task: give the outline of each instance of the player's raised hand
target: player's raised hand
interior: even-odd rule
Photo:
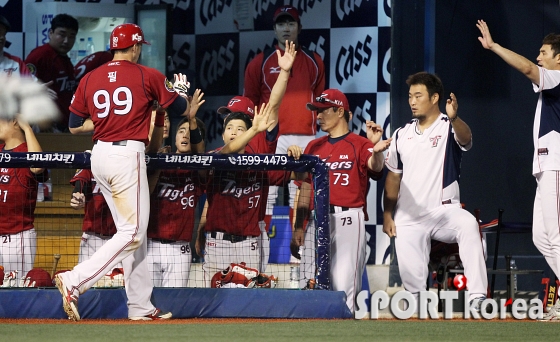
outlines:
[[[450,93],[450,97],[446,102],[446,112],[450,120],[452,120],[456,118],[457,117],[458,105],[457,99],[454,93]]]
[[[278,62],[278,64],[282,70],[287,71],[289,72],[292,66],[295,59],[297,53],[296,49],[295,44],[294,42],[290,42],[286,39],[284,55],[281,55],[281,51],[278,49],[276,50]]]
[[[303,151],[300,146],[296,145],[292,145],[288,147],[287,152],[288,156],[294,157],[294,159],[299,160],[300,157],[303,153]]]
[[[188,98],[188,91],[190,87],[190,82],[187,81],[187,77],[181,73],[177,74],[174,74],[174,80],[173,87],[174,89],[179,95],[185,97],[183,98]]]
[[[198,110],[203,103],[205,103],[205,100],[203,100],[204,93],[200,89],[196,89],[193,95],[188,97],[189,105],[190,109],[189,114],[189,118],[192,118],[191,119],[195,117]]]
[[[271,114],[273,109],[269,103],[264,104],[264,102],[261,106],[260,111],[258,110],[258,106],[255,106],[255,115],[252,122],[253,126],[252,127],[258,131],[256,132],[262,132],[266,130],[274,124],[276,120],[269,120]]]
[[[383,130],[381,126],[372,121],[366,121],[367,136],[369,140],[375,144],[379,141],[380,141],[382,136]]]
[[[476,25],[477,27],[480,31],[482,35],[482,37],[478,37],[478,39],[481,43],[484,48],[487,49],[492,49],[494,42],[490,33],[488,26],[484,20],[478,20]]]
[[[85,196],[84,194],[79,192],[76,192],[72,194],[72,197],[70,202],[70,206],[75,209],[83,208],[85,205]]]

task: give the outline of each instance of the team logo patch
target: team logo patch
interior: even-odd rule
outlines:
[[[548,148],[539,148],[538,151],[538,155],[548,155]]]
[[[34,76],[36,73],[37,67],[36,69],[35,65],[31,64],[27,64],[27,67]]]
[[[165,88],[170,92],[174,92],[173,84],[166,78],[164,82],[165,84]]]
[[[430,142],[432,143],[432,147],[437,147],[438,143],[441,138],[441,135],[440,135],[433,137],[429,138]]]

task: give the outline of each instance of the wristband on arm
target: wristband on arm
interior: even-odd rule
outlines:
[[[193,144],[197,144],[203,141],[203,138],[199,129],[197,128],[193,130],[190,130],[190,143]]]

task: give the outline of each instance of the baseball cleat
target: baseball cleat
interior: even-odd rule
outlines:
[[[537,320],[542,321],[560,321],[560,300],[558,301],[557,301],[555,305],[551,307],[547,313],[543,314],[543,318]]]
[[[75,295],[65,287],[61,274],[57,274],[55,277],[55,284],[62,296],[63,304],[63,308],[66,313],[71,320],[76,321],[80,320],[80,316],[78,310],[78,296]]]
[[[136,321],[141,320],[145,320],[147,321],[152,320],[156,320],[171,319],[172,317],[172,313],[170,312],[163,312],[159,309],[156,308],[155,312],[152,314],[144,316],[129,317],[130,320],[134,320]]]
[[[482,302],[487,298],[483,296],[484,297],[480,297],[472,299],[469,303],[469,306],[474,309],[477,313],[480,313],[481,311]]]

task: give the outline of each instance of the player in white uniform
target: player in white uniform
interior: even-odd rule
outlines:
[[[501,46],[493,41],[487,25],[483,20],[478,20],[477,25],[483,36],[478,38],[484,48],[494,52],[515,69],[521,72],[531,80],[534,91],[540,93],[536,109],[533,129],[534,151],[532,172],[536,179],[537,185],[533,214],[533,243],[543,255],[556,276],[560,279],[560,213],[558,207],[560,199],[560,131],[560,70],[560,34],[549,34],[543,40],[541,49],[537,58],[537,65],[526,58]],[[560,320],[560,300],[544,315],[543,320]]]
[[[361,291],[361,279],[366,265],[366,248],[364,207],[366,203],[365,189],[369,180],[368,172],[376,172],[380,178],[384,163],[383,151],[390,145],[391,139],[380,141],[383,131],[381,127],[372,121],[366,121],[368,139],[351,132],[348,125],[350,117],[349,103],[345,95],[337,89],[327,89],[311,103],[307,103],[307,110],[316,110],[319,125],[328,135],[312,140],[307,146],[304,153],[319,157],[329,165],[331,260],[330,271],[333,290],[346,292],[346,304],[351,311],[355,312],[355,295]],[[309,176],[301,185],[301,189],[297,197],[296,218],[292,242],[298,246],[304,246],[303,220],[308,217],[311,199],[311,179]],[[315,226],[313,220],[309,220],[305,240],[314,243]],[[307,246],[303,250],[302,261],[305,275],[310,264],[306,252],[315,250]],[[309,280],[314,278],[308,274]]]
[[[383,231],[390,237],[394,237],[400,273],[405,289],[417,297],[419,292],[426,290],[426,285],[431,239],[449,243],[458,243],[460,256],[464,266],[470,303],[474,309],[479,310],[487,292],[487,275],[482,245],[477,222],[473,215],[462,208],[459,196],[459,181],[462,152],[470,149],[472,145],[472,135],[469,126],[457,116],[458,103],[452,92],[446,104],[447,115],[441,113],[437,104],[443,100],[443,85],[437,76],[425,72],[421,72],[410,76],[407,81],[409,87],[409,102],[414,119],[393,133],[393,142],[386,157],[386,165],[389,171],[386,179],[384,197],[384,220]]]

